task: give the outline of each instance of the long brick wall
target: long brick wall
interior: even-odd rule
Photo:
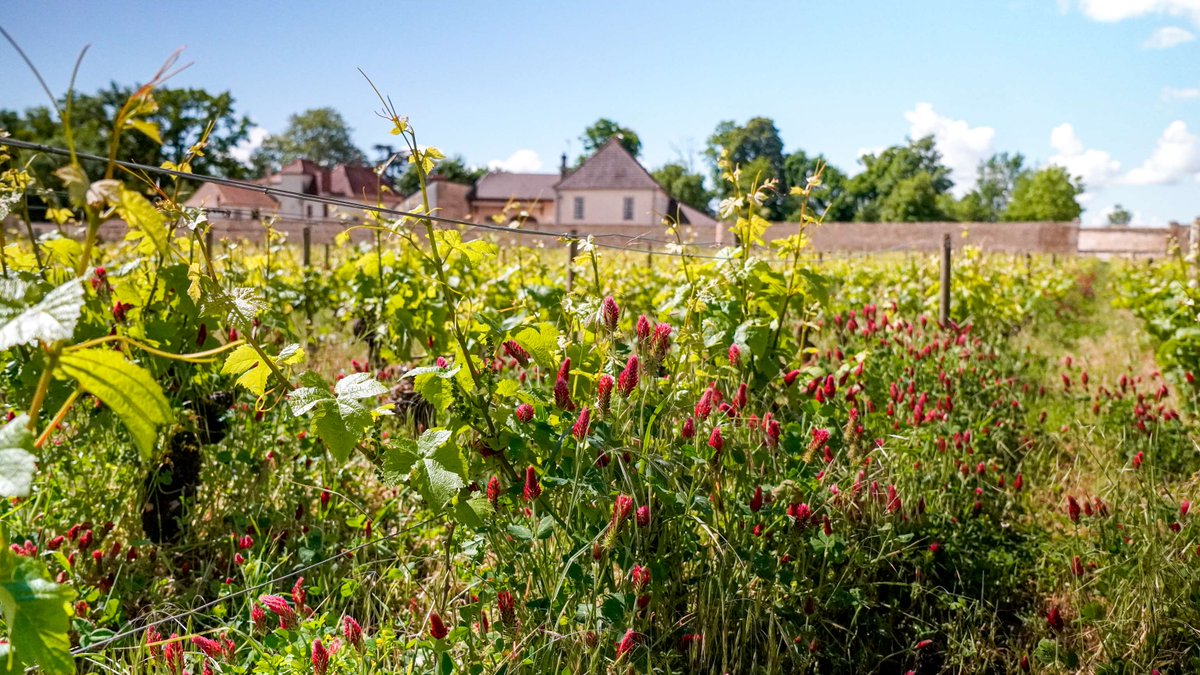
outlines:
[[[1104,257],[1154,258],[1164,256],[1175,241],[1187,244],[1189,228],[1174,223],[1168,228],[1082,228],[1076,223],[828,223],[808,228],[813,252],[848,252],[935,251],[940,249],[943,236],[950,233],[956,249],[966,245],[977,246],[988,252],[1077,254]],[[598,243],[631,248],[662,250],[671,238],[664,228],[647,229],[644,225],[614,224],[592,226],[574,231],[580,236],[593,235]],[[345,225],[335,221],[276,221],[274,228],[287,234],[289,242],[300,245],[305,224],[310,227],[312,245],[332,244]],[[562,246],[566,242],[554,237],[533,235],[532,231],[551,233],[563,232],[561,226],[540,223],[521,230],[487,233],[502,246]],[[263,242],[265,230],[259,222],[247,220],[212,219],[216,237],[233,241]],[[715,227],[682,227],[681,235],[685,242],[701,244],[708,248],[732,243],[734,238],[728,230],[719,225]],[[796,232],[796,223],[776,223],[764,236],[768,241],[789,236]],[[100,232],[101,240],[112,241],[124,236],[124,223],[108,222]],[[359,229],[351,232],[351,241],[368,241],[374,236],[370,231]],[[24,230],[10,220],[6,225],[10,237],[24,237]],[[34,227],[38,234],[55,230],[55,225],[38,222]],[[81,228],[65,228],[67,236],[81,236]]]

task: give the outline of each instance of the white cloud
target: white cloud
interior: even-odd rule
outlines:
[[[1165,87],[1162,92],[1162,99],[1168,102],[1178,100],[1186,100],[1200,98],[1200,88],[1183,88]]]
[[[1175,26],[1168,26],[1157,29],[1143,44],[1143,48],[1150,49],[1167,49],[1195,40],[1195,35],[1189,31]]]
[[[1071,124],[1065,123],[1053,129],[1051,133],[1050,144],[1057,153],[1049,158],[1048,163],[1065,168],[1071,176],[1082,178],[1086,190],[1100,189],[1112,183],[1118,177],[1120,170],[1120,162],[1112,158],[1108,152],[1094,149],[1086,149]]]
[[[528,173],[537,172],[542,169],[543,163],[537,152],[531,149],[518,149],[505,160],[492,160],[487,163],[488,170],[518,173]]]
[[[1189,132],[1186,123],[1177,119],[1169,125],[1160,137],[1152,154],[1141,166],[1130,171],[1125,177],[1125,182],[1135,185],[1158,185],[1173,184],[1190,175],[1200,173],[1200,138]]]
[[[943,162],[950,170],[955,184],[953,191],[956,196],[961,196],[970,190],[976,180],[978,163],[992,154],[995,131],[992,127],[970,127],[966,121],[952,119],[938,114],[930,103],[922,102],[917,104],[915,109],[904,114],[910,125],[911,138],[918,139],[930,135],[934,137]]]
[[[1191,19],[1196,25],[1200,25],[1200,0],[1079,0],[1079,4],[1085,15],[1094,20],[1104,22],[1116,22],[1151,15],[1183,16]]]
[[[265,128],[257,126],[249,128],[248,139],[243,141],[230,150],[230,156],[243,164],[248,163],[251,157],[256,150],[261,147],[262,143],[269,134]]]

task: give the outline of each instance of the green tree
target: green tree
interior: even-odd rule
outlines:
[[[935,203],[938,196],[947,193],[953,185],[949,169],[941,163],[941,156],[931,135],[917,140],[910,140],[907,145],[889,147],[877,156],[872,154],[864,155],[861,160],[865,166],[865,170],[851,179],[848,190],[850,200],[854,207],[854,220],[872,222],[882,220],[882,208],[889,195],[903,183],[907,184],[903,198],[920,197],[923,202],[925,186],[933,190]],[[929,208],[915,205],[911,208],[901,208],[901,198],[892,201],[891,213],[929,212]],[[914,182],[910,180],[921,174],[927,174],[928,181]]]
[[[1112,212],[1107,215],[1108,226],[1128,226],[1132,220],[1132,214],[1119,204],[1116,204]]]
[[[202,154],[191,163],[195,173],[238,178],[248,175],[248,168],[233,156],[234,149],[247,139],[251,123],[249,118],[235,114],[233,97],[229,91],[213,94],[201,89],[160,88],[153,92],[151,110],[142,119],[150,124],[161,143],[142,131],[131,128],[122,131],[116,159],[157,166],[167,161],[181,162],[209,124],[214,125]],[[75,94],[72,105],[73,135],[79,152],[107,155],[111,141],[113,122],[117,112],[135,91],[133,87],[113,83],[95,94]],[[65,147],[65,135],[55,112],[44,106],[36,106],[20,114],[13,111],[0,111],[0,127],[6,128],[15,138],[60,147]],[[65,107],[65,97],[59,105]]]
[[[1041,222],[1065,222],[1077,219],[1083,210],[1076,197],[1085,190],[1081,181],[1072,179],[1063,167],[1051,166],[1035,172],[1026,172],[1017,179],[1010,201],[1003,217],[1004,221]]]
[[[927,172],[920,172],[897,182],[881,201],[879,209],[879,220],[885,222],[932,222],[946,219],[940,198],[943,193],[939,193],[935,177]]]
[[[714,195],[705,187],[703,175],[691,172],[682,163],[669,163],[652,172],[655,179],[671,197],[682,203],[689,205],[705,212],[709,212],[709,203]]]
[[[324,167],[330,167],[338,164],[359,165],[365,163],[367,157],[351,140],[352,130],[338,111],[330,107],[322,107],[291,115],[286,129],[281,134],[268,136],[253,157],[254,165],[261,175],[276,170],[298,159],[310,160]]]
[[[978,199],[983,208],[981,220],[992,222],[998,221],[1007,208],[1017,181],[1026,171],[1024,164],[1025,157],[1020,154],[997,153],[979,164],[977,172],[977,180],[973,192],[978,195]]]
[[[452,155],[438,162],[430,174],[441,176],[450,182],[467,185],[473,185],[486,173],[486,169],[468,166],[465,159],[460,155]],[[419,179],[410,164],[409,169],[402,174],[397,184],[397,189],[400,195],[405,196],[413,194],[419,190]]]
[[[618,137],[621,144],[628,152],[636,158],[640,155],[642,144],[639,137],[635,131],[607,118],[600,118],[585,130],[579,138],[583,145],[584,154],[579,158],[578,163],[591,156],[613,137]]]
[[[797,150],[786,157],[784,164],[784,182],[791,187],[804,187],[811,176],[815,175],[819,166],[824,165],[821,177],[821,187],[809,197],[808,212],[816,217],[823,217],[826,222],[844,222],[853,219],[853,206],[850,202],[847,193],[849,179],[840,169],[829,164],[823,155],[809,156],[802,150]],[[788,203],[787,220],[798,221],[800,217],[800,204],[796,198],[791,198]]]
[[[712,164],[718,197],[725,197],[732,193],[732,187],[721,178],[717,163],[723,154],[727,155],[730,162],[740,170],[742,188],[748,190],[751,183],[775,179],[780,181],[776,194],[763,205],[766,217],[775,220],[782,220],[788,213],[790,200],[786,197],[789,186],[785,181],[785,158],[783,142],[773,120],[765,117],[754,117],[741,127],[732,121],[721,121],[708,140],[705,153]]]

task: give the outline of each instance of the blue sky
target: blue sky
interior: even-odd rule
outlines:
[[[605,2],[324,2],[84,3],[61,0],[8,0],[0,24],[18,39],[57,92],[65,90],[78,48],[92,44],[78,81],[82,91],[93,91],[110,81],[143,82],[172,50],[186,45],[185,59],[195,64],[171,84],[232,91],[240,109],[267,132],[281,131],[290,113],[328,104],[343,112],[363,149],[389,140],[372,91],[356,70],[361,66],[416,126],[421,141],[464,156],[473,164],[495,163],[516,170],[554,171],[561,152],[578,153],[580,131],[600,116],[610,117],[639,132],[650,168],[691,153],[699,166],[707,137],[720,120],[773,117],[788,148],[823,153],[844,170],[856,172],[859,153],[903,142],[906,136],[933,133],[963,189],[974,179],[973,164],[995,151],[1023,152],[1034,164],[1061,163],[1087,182],[1084,222],[1100,222],[1115,202],[1133,211],[1139,224],[1190,222],[1200,210],[1200,0],[941,0],[748,3],[609,0]],[[9,46],[0,43],[1,107],[20,109],[45,103],[42,91]]]

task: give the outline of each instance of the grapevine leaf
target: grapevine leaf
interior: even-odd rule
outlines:
[[[89,349],[64,353],[59,360],[60,369],[65,376],[76,380],[83,390],[93,395],[110,408],[126,426],[143,457],[147,458],[152,454],[157,435],[156,427],[169,423],[173,417],[171,408],[159,385],[145,369],[129,361],[121,353],[105,349]]]
[[[411,369],[405,372],[400,379],[407,377],[417,377],[421,375],[432,374],[443,379],[448,379],[454,377],[462,367],[457,365],[452,369],[435,366],[425,366]]]
[[[248,327],[263,306],[256,289],[247,287],[238,287],[227,290],[207,277],[201,277],[199,281],[203,298],[202,308],[205,314],[222,317],[226,323],[231,323],[243,328]]]
[[[28,495],[35,468],[36,459],[32,453],[33,448],[33,438],[27,427],[29,421],[28,415],[22,414],[9,421],[0,431],[0,497],[24,497]]]
[[[6,302],[0,305],[0,351],[19,345],[29,344],[39,341],[49,343],[71,338],[83,307],[83,285],[77,280],[71,280],[49,292],[40,302],[22,311],[16,310]],[[7,299],[22,298],[29,289],[27,284],[14,279],[0,279],[0,297]]]
[[[531,355],[540,368],[546,371],[554,371],[558,366],[555,356],[559,334],[552,324],[543,322],[539,324],[537,328],[527,327],[514,336],[515,341]]]
[[[416,465],[418,472],[418,488],[428,503],[432,506],[439,509],[452,499],[465,484],[466,467],[456,446],[448,442],[452,436],[449,430],[435,428],[426,431],[417,441],[417,450],[420,460]]]
[[[70,641],[68,635],[70,612],[69,605],[74,595],[69,587],[50,582],[44,563],[36,559],[18,556],[4,546],[0,552],[0,605],[7,623],[12,651],[8,654],[22,669],[38,665],[43,672],[53,675],[75,673],[75,668],[70,652]]]
[[[385,451],[382,463],[382,468],[385,482],[392,486],[405,482],[418,458],[417,444],[409,439],[399,439]]]
[[[493,514],[494,510],[491,504],[486,498],[478,497],[458,503],[455,507],[455,516],[458,521],[474,528],[480,528],[484,526],[487,518]]]
[[[413,386],[414,390],[433,406],[439,412],[445,412],[453,402],[452,388],[440,374],[424,373],[415,377]]]
[[[345,461],[361,439],[364,430],[373,423],[372,410],[361,401],[384,394],[389,390],[367,373],[357,373],[341,379],[335,387],[336,397],[330,393],[326,384],[320,377],[312,373],[306,373],[300,381],[307,386],[296,389],[288,394],[294,416],[311,415],[318,435],[337,460]]]
[[[162,146],[163,142],[157,124],[149,121],[137,119],[127,121],[129,125],[157,143]]]
[[[270,369],[251,346],[247,344],[239,347],[231,352],[222,368],[221,373],[239,375],[237,383],[258,396],[265,394],[266,383],[270,375]]]
[[[116,208],[117,212],[130,228],[126,240],[148,239],[159,253],[165,256],[169,253],[169,233],[164,215],[140,193],[122,187]]]
[[[339,380],[334,388],[338,399],[357,400],[379,396],[387,393],[388,389],[368,373],[354,373]]]

